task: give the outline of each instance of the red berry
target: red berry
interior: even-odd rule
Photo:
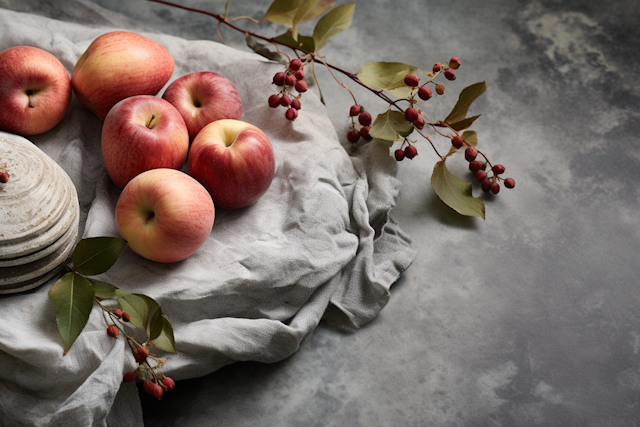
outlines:
[[[353,117],[359,115],[361,111],[361,106],[356,104],[351,106],[350,109],[349,115]]]
[[[422,130],[425,124],[425,120],[421,117],[419,115],[418,119],[413,122],[414,125],[417,129]]]
[[[287,86],[293,86],[296,84],[297,80],[294,75],[287,75],[285,81]]]
[[[359,123],[364,126],[368,126],[370,125],[372,121],[372,117],[370,113],[366,111],[359,113],[358,119]]]
[[[121,310],[116,308],[116,309],[113,310],[113,313],[116,317],[121,318],[123,313]]]
[[[456,79],[456,74],[454,70],[452,69],[447,69],[446,71],[445,69],[444,75],[446,79],[452,81]]]
[[[278,72],[274,75],[273,79],[273,83],[279,86],[281,86],[284,84],[285,78],[285,73],[283,72]]]
[[[155,389],[156,385],[152,380],[148,379],[143,382],[143,388],[145,392],[151,395],[153,394],[153,390]]]
[[[135,372],[129,372],[124,375],[123,382],[126,383],[133,382],[135,379]]]
[[[394,153],[395,158],[397,161],[401,161],[404,159],[405,155],[405,154],[404,150],[400,149],[396,149]]]
[[[299,110],[301,108],[301,104],[299,99],[295,98],[293,98],[291,102],[291,107],[297,109],[295,110]]]
[[[280,105],[281,99],[280,95],[276,94],[274,94],[269,97],[268,102],[269,106],[273,108],[276,108]]]
[[[297,109],[293,108],[288,108],[285,114],[285,116],[288,120],[293,121],[297,118],[298,114],[298,113]]]
[[[439,95],[443,95],[445,92],[445,86],[441,84],[437,84],[436,87],[436,91]]]
[[[404,115],[406,120],[410,122],[412,122],[416,121],[419,117],[419,113],[417,109],[412,107],[411,107],[406,110]]]
[[[488,192],[490,191],[492,186],[492,181],[489,179],[487,179],[482,182],[481,187],[484,192]]]
[[[4,171],[0,171],[0,183],[7,183],[9,180],[10,176],[8,172]]]
[[[423,100],[427,100],[431,98],[432,96],[432,92],[430,88],[425,86],[422,86],[418,91],[418,96]]]
[[[420,79],[415,75],[413,74],[408,74],[404,79],[405,86],[406,85],[412,87],[417,87]]]
[[[417,149],[414,145],[410,145],[405,148],[405,154],[407,158],[411,159],[415,157],[418,154]]]
[[[159,400],[160,400],[164,393],[164,389],[160,386],[156,384],[154,384],[154,389],[153,387],[152,393],[153,397]]]
[[[505,187],[510,189],[515,187],[515,180],[512,178],[508,178],[504,180],[504,183]]]
[[[469,163],[469,170],[474,173],[477,173],[482,167],[482,162],[477,160],[475,160]]]
[[[140,364],[144,363],[146,359],[149,355],[149,351],[144,347],[138,347],[132,351],[135,361]]]
[[[280,105],[282,105],[284,107],[288,107],[291,103],[291,98],[285,95],[286,96],[282,96],[280,100]]]
[[[505,169],[505,167],[504,166],[500,164],[497,164],[493,166],[492,171],[497,175],[504,173]]]
[[[290,61],[289,68],[290,70],[295,71],[299,70],[302,66],[303,65],[301,60],[297,58],[295,58]]]
[[[476,178],[478,182],[482,182],[486,180],[487,179],[487,175],[485,171],[481,170],[480,170],[476,172]]]
[[[119,334],[119,330],[117,326],[113,325],[110,325],[107,329],[107,334],[112,337],[117,338]]]
[[[122,318],[125,322],[129,322],[130,320],[130,314],[127,312],[123,312],[122,314]]]
[[[465,159],[470,162],[474,160],[475,160],[476,157],[478,153],[477,149],[476,149],[473,147],[468,147],[465,151]]]
[[[452,57],[449,61],[449,67],[453,69],[458,69],[461,64],[461,62],[459,58],[457,57]]]
[[[433,65],[432,71],[435,73],[440,72],[442,69],[440,62]]]
[[[162,382],[167,389],[167,391],[171,391],[174,389],[175,385],[175,383],[172,379],[168,377],[164,377],[162,381]]]
[[[303,79],[305,75],[304,71],[300,69],[301,70],[296,71],[294,75],[297,80],[301,80]]]
[[[360,138],[360,132],[354,129],[350,131],[349,131],[347,135],[347,139],[352,143],[357,143]]]
[[[307,90],[307,83],[304,81],[300,80],[295,83],[295,89],[300,93],[306,92]]]
[[[493,182],[491,186],[491,192],[494,194],[498,194],[500,190],[500,186],[499,183],[495,182]]]
[[[452,139],[451,141],[453,146],[458,149],[462,147],[464,145],[464,141],[462,137],[458,135],[455,135]]]
[[[371,128],[370,126],[363,126],[360,130],[360,136],[367,141],[369,141],[373,139],[370,135],[369,132]]]

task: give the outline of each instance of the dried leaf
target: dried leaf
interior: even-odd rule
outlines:
[[[81,240],[76,247],[73,255],[74,271],[84,275],[96,275],[107,271],[115,262],[126,243],[124,239],[117,237],[96,237]]]
[[[330,11],[323,17],[319,20],[314,29],[313,37],[315,44],[315,51],[317,52],[327,44],[330,38],[343,31],[351,25],[355,9],[355,3],[348,3],[336,7]]]
[[[460,130],[468,128],[480,115],[469,118],[466,118],[468,110],[473,101],[479,97],[486,90],[486,86],[485,82],[480,82],[464,88],[459,96],[458,100],[451,112],[444,121],[453,128],[459,131]]]
[[[402,137],[406,137],[413,132],[414,126],[406,120],[401,112],[388,110],[387,112],[379,115],[376,119],[369,132],[371,137],[388,141],[394,141]]]
[[[263,18],[260,21],[267,20],[274,23],[283,25],[291,28],[293,25],[293,19],[297,11],[303,3],[303,0],[275,0],[270,6]]]
[[[275,61],[284,65],[289,64],[285,57],[280,53],[276,51],[271,51],[267,45],[258,42],[249,34],[245,32],[245,40],[248,47],[258,54],[271,60]]]
[[[459,213],[466,216],[476,216],[485,219],[485,210],[484,203],[481,197],[473,197],[471,192],[472,184],[461,179],[449,172],[445,165],[445,161],[440,161],[435,165],[431,181],[432,186],[439,198],[447,205]]]
[[[74,273],[67,273],[62,278],[55,282],[49,292],[49,298],[54,302],[56,309],[56,322],[63,341],[65,355],[77,338],[88,321],[93,305],[95,292],[93,287],[89,281],[81,275]]]
[[[162,330],[159,336],[152,340],[152,342],[155,346],[164,351],[172,353],[176,353],[174,337],[173,330],[171,325],[168,319],[163,316],[162,318],[163,324]]]
[[[406,75],[416,73],[417,67],[408,64],[393,62],[370,62],[363,65],[357,74],[358,79],[366,85],[375,90],[383,90],[399,98],[405,98],[409,96],[411,92],[411,87],[405,86],[404,79]]]
[[[308,36],[298,35],[298,39],[297,41],[293,39],[291,31],[287,31],[287,32],[281,35],[273,38],[275,40],[284,43],[291,46],[299,48],[308,53],[314,51],[315,47],[313,38]],[[285,61],[285,65],[288,65],[288,61]]]

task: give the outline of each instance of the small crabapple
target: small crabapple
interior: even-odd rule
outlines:
[[[122,316],[122,312],[121,310],[116,308],[112,311],[115,316],[119,318],[123,317]]]
[[[436,88],[436,93],[440,94],[438,95],[443,95],[445,92],[445,86],[441,84],[437,84],[435,90]]]
[[[130,314],[127,312],[123,312],[122,314],[122,318],[125,322],[129,322],[131,317],[130,318]]]
[[[116,339],[119,335],[119,331],[118,327],[114,325],[110,325],[107,329],[107,334],[112,337]]]
[[[157,399],[158,400],[160,400],[164,393],[164,389],[160,386],[156,384],[155,383],[152,392],[153,397]]]
[[[280,98],[280,105],[284,106],[282,107],[286,107],[290,106],[291,102],[291,98],[285,95]]]
[[[446,79],[452,81],[456,79],[456,74],[454,70],[452,69],[447,69],[446,71],[445,69],[444,75]]]
[[[273,83],[279,86],[283,86],[285,79],[285,73],[283,72],[278,72],[274,75],[273,79]]]
[[[484,192],[488,192],[490,191],[492,186],[492,181],[489,179],[487,179],[482,182],[481,187]]]
[[[137,347],[139,348],[135,348],[132,352],[135,359],[137,363],[141,364],[145,362],[147,357],[149,356],[149,351],[144,347]]]
[[[469,170],[474,173],[477,173],[482,167],[482,162],[477,160],[475,160],[469,163]]]
[[[478,170],[476,173],[476,178],[478,182],[482,182],[487,179],[487,174],[486,172],[482,170]]]
[[[295,83],[295,88],[297,92],[302,93],[307,91],[307,84],[305,81],[301,80],[300,80]]]
[[[405,155],[405,154],[404,150],[400,149],[396,149],[394,153],[394,156],[397,161],[401,161],[404,159]]]
[[[418,96],[423,100],[427,100],[431,98],[432,96],[432,92],[430,88],[425,86],[422,86],[418,91]]]
[[[274,94],[270,96],[268,100],[268,103],[271,108],[277,108],[280,104],[281,99],[280,95],[276,94]]]
[[[295,110],[299,110],[301,108],[301,104],[299,99],[297,98],[293,98],[291,102],[291,107],[297,109]]]
[[[299,70],[302,66],[303,65],[301,60],[297,58],[295,58],[291,60],[289,64],[289,69],[295,72],[295,71]]]
[[[297,80],[302,80],[304,78],[305,74],[303,70],[301,69],[297,71],[296,71],[294,75]]]
[[[469,162],[474,161],[477,156],[478,152],[476,148],[469,146],[465,151],[465,159]]]
[[[453,146],[458,149],[462,147],[464,145],[464,141],[462,137],[458,135],[455,135],[451,140]]]
[[[416,121],[419,117],[419,113],[417,109],[412,107],[410,107],[405,110],[405,114],[404,115],[406,120],[410,122],[412,122]]]
[[[515,180],[512,178],[508,178],[504,180],[504,183],[505,187],[510,189],[515,187]]]
[[[362,109],[363,108],[359,105],[355,104],[350,107],[350,110],[349,115],[353,117],[359,115]]]
[[[285,114],[285,116],[288,120],[293,121],[297,118],[298,114],[298,112],[296,108],[288,108]]]
[[[124,375],[123,380],[123,382],[126,383],[133,382],[135,379],[135,372],[128,372]]]
[[[146,393],[152,395],[153,393],[153,391],[156,385],[151,379],[146,379],[143,383],[143,388]]]
[[[167,391],[172,391],[175,387],[175,382],[169,377],[164,377],[162,380],[163,385],[167,388]]]
[[[357,143],[360,138],[360,134],[358,130],[352,129],[352,130],[348,132],[347,137],[348,141],[352,143]]]
[[[461,64],[461,62],[459,58],[457,57],[452,57],[449,61],[449,67],[452,69],[458,69]]]
[[[500,186],[498,182],[493,182],[491,186],[491,192],[494,194],[498,194],[500,190]]]
[[[500,164],[497,164],[492,167],[492,171],[497,175],[504,173],[505,169],[505,167],[504,166]]]
[[[369,132],[371,128],[370,126],[363,126],[360,130],[360,136],[367,141],[371,141],[373,139],[369,133]]]
[[[412,74],[408,74],[404,79],[405,86],[406,85],[412,87],[417,87],[419,83],[420,80],[416,75]]]
[[[286,85],[289,86],[293,86],[296,84],[297,80],[295,76],[293,75],[287,75],[285,79]]]
[[[440,63],[436,63],[436,65],[435,63],[432,69],[434,74],[435,73],[440,72],[442,69],[442,67]]]
[[[372,121],[372,117],[370,113],[366,111],[359,113],[358,119],[359,123],[364,126],[368,126],[370,125]]]
[[[414,126],[419,130],[422,130],[425,124],[425,120],[421,117],[419,115],[418,119],[413,122]]]
[[[410,159],[414,158],[418,153],[417,148],[413,145],[409,145],[405,148],[404,153],[405,151],[405,156]]]

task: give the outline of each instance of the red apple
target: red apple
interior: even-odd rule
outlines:
[[[190,139],[193,139],[205,125],[220,119],[231,119],[240,120],[242,116],[242,104],[240,96],[234,84],[225,76],[212,72],[196,72],[180,77],[168,86],[162,97],[175,106],[182,116],[189,130]]]
[[[170,103],[160,98],[148,95],[140,95],[124,99],[116,104],[108,113],[104,122],[101,141],[104,164],[110,177],[118,187],[122,188],[137,175],[150,169],[163,168],[179,169],[184,165],[189,148],[189,137],[187,128],[180,114]]]
[[[272,146],[267,136],[257,127],[245,122],[228,119],[211,122],[200,131],[192,143],[188,158],[188,173],[199,181],[209,192],[217,208],[236,209],[248,206],[257,201],[269,188],[275,172],[275,160]]]
[[[38,48],[27,46],[16,46],[0,52],[0,130],[27,136],[42,133],[51,129],[62,120],[70,104],[71,96],[71,86],[68,73],[60,61],[50,53]]]
[[[98,116],[102,122],[113,105],[121,100],[134,95],[156,95],[171,77],[174,67],[174,61],[170,53],[161,45],[139,34],[122,31],[117,31],[104,34],[93,41],[78,61],[72,73],[71,82],[74,93],[83,105]]]
[[[210,196],[206,189],[194,179],[183,172],[172,169],[154,169],[136,176],[123,190],[117,202],[115,214],[116,222],[120,235],[127,241],[130,248],[138,254],[150,260],[162,262],[175,262],[185,259],[194,253],[205,242],[211,231],[214,222],[215,212],[214,205]]]

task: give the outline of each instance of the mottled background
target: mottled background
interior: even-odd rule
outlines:
[[[484,79],[489,87],[469,112],[483,115],[472,128],[478,132],[481,147],[517,181],[516,189],[486,198],[487,221],[461,217],[442,204],[430,188],[429,180],[436,157],[423,141],[417,158],[400,162],[398,174],[404,185],[393,216],[412,237],[419,256],[392,290],[392,299],[376,320],[359,331],[347,331],[322,323],[291,358],[277,364],[239,363],[202,378],[178,382],[177,388],[160,403],[141,395],[147,426],[491,426],[636,426],[640,424],[640,320],[638,184],[640,180],[639,108],[640,42],[640,3],[633,0],[611,1],[451,1],[445,2],[369,0],[358,2],[352,27],[333,39],[323,51],[329,62],[355,73],[367,61],[400,61],[418,66],[423,72],[455,55],[463,60],[456,82],[447,83],[447,94],[423,104],[432,118],[445,118],[463,87]],[[188,39],[217,39],[214,19],[139,0],[93,0],[102,7],[128,15],[134,24]],[[321,71],[324,94],[335,126],[345,134],[350,96]],[[231,1],[230,16],[262,17],[270,1]],[[180,0],[182,4],[223,13],[225,1]],[[386,107],[371,95],[354,88],[358,100],[374,113]],[[268,23],[259,26],[246,22],[241,25],[266,35],[275,36],[284,28]],[[243,36],[222,28],[226,43],[246,51]],[[450,168],[470,180],[463,160]],[[301,26],[302,34],[311,34],[313,23]]]

